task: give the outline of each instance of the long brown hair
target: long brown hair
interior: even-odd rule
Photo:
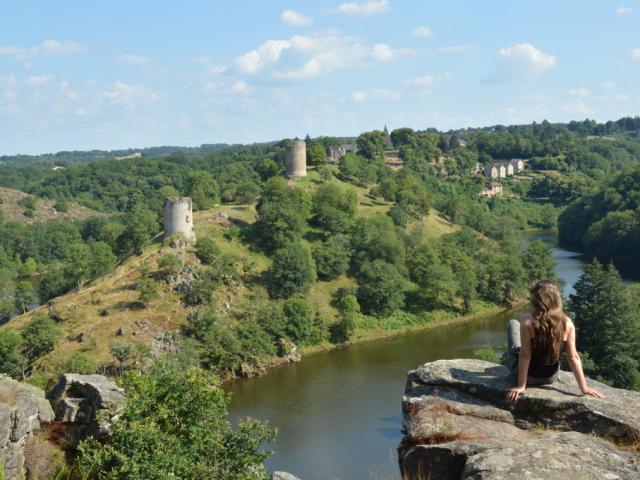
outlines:
[[[544,354],[544,361],[547,363],[556,363],[559,359],[562,339],[564,335],[566,316],[563,311],[563,305],[561,296],[557,288],[552,282],[538,280],[533,283],[531,290],[531,303],[534,310],[532,314],[533,320],[534,337],[533,340],[535,347]]]

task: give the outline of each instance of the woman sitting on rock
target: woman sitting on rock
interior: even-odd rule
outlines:
[[[510,320],[508,326],[508,348],[511,373],[518,386],[509,390],[506,397],[508,402],[515,402],[528,385],[532,386],[552,384],[557,378],[560,367],[559,359],[562,349],[565,348],[570,367],[583,394],[599,398],[605,397],[601,392],[587,386],[580,359],[575,342],[575,328],[571,319],[564,313],[561,296],[556,286],[550,281],[536,281],[531,290],[532,313],[525,316],[521,325],[517,320]]]

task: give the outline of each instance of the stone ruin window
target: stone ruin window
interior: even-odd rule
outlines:
[[[190,217],[188,214],[186,217],[186,223],[189,223],[190,221]]]

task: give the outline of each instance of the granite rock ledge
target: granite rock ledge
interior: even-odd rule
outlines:
[[[505,402],[505,391],[513,386],[507,367],[479,360],[457,359],[431,362],[409,372],[402,404],[404,423],[404,437],[398,449],[400,470],[404,480],[510,479],[515,478],[538,479],[640,479],[640,393],[610,387],[592,380],[587,381],[606,395],[605,400],[581,395],[571,372],[561,372],[558,380],[552,385],[528,388],[514,405]]]

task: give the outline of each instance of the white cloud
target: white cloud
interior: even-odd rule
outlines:
[[[292,10],[285,10],[281,15],[280,19],[282,23],[288,26],[297,27],[308,27],[312,25],[313,19],[309,16],[303,14],[299,12]]]
[[[207,69],[208,72],[213,75],[218,75],[224,73],[227,69],[227,67],[218,65],[209,65]]]
[[[152,104],[157,102],[159,98],[151,89],[143,85],[131,85],[120,81],[116,81],[109,90],[103,93],[104,97],[108,99],[114,104],[132,108],[142,104]]]
[[[78,53],[86,51],[86,47],[76,42],[69,42],[65,43],[54,40],[46,40],[36,47],[32,47],[32,53],[38,53],[56,55],[65,55]]]
[[[361,2],[349,2],[343,3],[332,9],[330,9],[330,12],[351,15],[360,15],[362,16],[387,12],[390,8],[390,2],[387,0],[366,0]]]
[[[246,95],[250,93],[251,93],[252,89],[251,88],[248,84],[243,81],[238,81],[231,85],[230,90],[233,93],[242,95]]]
[[[463,45],[455,45],[439,47],[436,49],[439,53],[452,54],[456,54],[470,52],[478,49],[478,45],[468,44]]]
[[[614,89],[615,87],[615,82],[611,81],[605,81],[602,85],[605,90],[610,91]]]
[[[399,93],[393,90],[385,89],[375,88],[370,91],[357,91],[352,93],[351,97],[354,102],[359,103],[364,103],[369,100],[375,101],[382,100],[386,100],[391,101],[396,100],[400,97]]]
[[[536,77],[556,65],[556,58],[552,55],[543,53],[531,44],[527,43],[523,43],[507,48],[503,48],[499,50],[500,60],[500,64],[498,68],[487,80],[491,82],[497,83],[514,80],[528,80]]]
[[[46,40],[39,44],[31,47],[0,46],[0,55],[7,55],[12,56],[31,67],[31,60],[35,57],[41,55],[68,55],[82,52],[87,50],[87,47],[76,42],[60,42],[56,40]]]
[[[382,62],[391,61],[394,57],[394,53],[390,46],[386,44],[375,44],[372,49],[372,55],[374,59]]]
[[[368,45],[354,37],[329,34],[330,35],[308,36],[296,35],[287,40],[269,40],[257,48],[236,58],[234,64],[239,72],[245,74],[254,74],[260,71],[267,70],[275,78],[286,78],[299,79],[310,78],[337,70],[357,67],[376,62],[386,62],[396,58],[396,52],[389,45],[383,44]]]
[[[636,48],[631,51],[630,56],[631,59],[636,62],[640,62],[640,48]]]
[[[616,7],[616,14],[620,15],[624,15],[628,14],[633,13],[634,9],[632,7],[624,5],[623,5]]]
[[[421,26],[416,28],[412,31],[412,35],[415,37],[424,37],[422,38],[430,37],[432,36],[432,32],[430,28],[426,26]]]
[[[150,59],[144,56],[139,55],[135,54],[122,54],[117,56],[117,60],[121,62],[127,63],[138,64],[142,64],[149,63]]]
[[[433,75],[427,74],[417,78],[409,79],[404,82],[408,87],[419,89],[428,89],[432,87],[438,83],[452,79],[454,77],[449,73],[439,75]]]
[[[285,40],[269,40],[262,45],[257,49],[246,53],[236,58],[235,63],[238,69],[242,73],[254,73],[261,69],[266,65],[277,61],[280,57],[283,51],[292,47],[292,42]]]
[[[31,76],[26,79],[26,82],[28,85],[33,87],[43,85],[50,81],[53,77],[50,75],[43,75],[39,76]]]
[[[573,97],[589,97],[591,94],[590,90],[584,86],[569,90],[569,95]]]

